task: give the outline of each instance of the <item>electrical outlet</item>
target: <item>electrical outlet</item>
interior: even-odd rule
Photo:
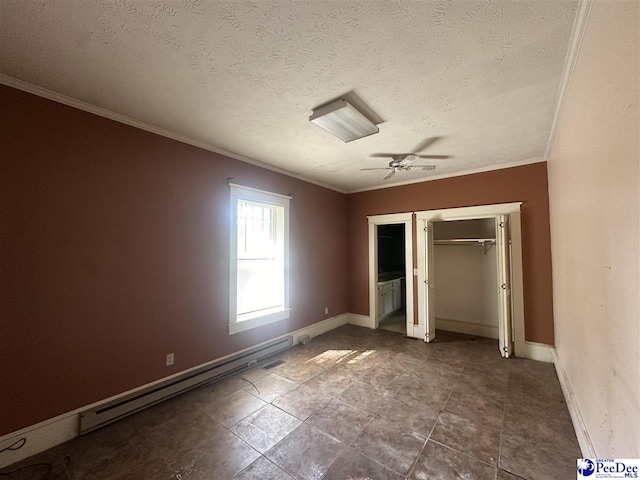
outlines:
[[[325,307],[324,312],[326,316],[329,312],[329,308],[327,307]]]
[[[170,353],[166,355],[166,366],[170,366],[174,364],[174,353]]]

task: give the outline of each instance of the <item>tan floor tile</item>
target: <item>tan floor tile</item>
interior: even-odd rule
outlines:
[[[336,400],[317,412],[307,420],[306,424],[317,428],[346,444],[350,444],[355,438],[357,438],[374,417],[371,414]]]
[[[295,389],[277,398],[272,404],[301,420],[302,422],[306,420],[321,408],[327,405],[332,399],[319,393],[306,385],[300,385]]]
[[[266,457],[262,456],[232,479],[234,480],[293,480],[293,478],[270,461]]]
[[[480,424],[486,425],[495,429],[499,429],[502,427],[504,415],[504,400],[498,400],[494,398],[471,392],[461,392],[453,391],[444,409],[445,410]]]
[[[258,410],[266,406],[268,404],[250,393],[241,390],[225,397],[223,401],[212,403],[203,407],[203,411],[224,425],[229,428]]]
[[[171,467],[185,480],[193,480],[230,479],[259,458],[260,454],[233,434],[224,428],[205,445],[185,453],[171,463]]]
[[[361,409],[373,414],[376,414],[386,403],[387,398],[391,397],[391,393],[384,389],[372,386],[366,383],[356,382],[343,392],[338,398],[342,402],[347,403],[354,407]]]
[[[357,439],[352,443],[352,447],[369,457],[374,459],[393,471],[403,475],[407,475],[425,443],[425,438],[415,433],[381,419],[374,419]]]
[[[301,421],[285,412],[271,405],[267,406],[241,421],[231,428],[231,431],[247,443],[260,452],[264,453],[302,423]]]
[[[429,440],[418,460],[409,478],[419,480],[456,479],[493,480],[496,478],[496,468],[479,461],[435,442]]]
[[[297,479],[310,480],[319,480],[344,449],[344,445],[339,441],[317,429],[306,424],[302,424],[275,446],[266,453],[266,457],[285,471]]]
[[[439,417],[434,429],[431,434],[430,439],[464,453],[484,462],[493,465],[497,465],[500,445],[500,431],[484,425],[477,424],[467,419],[448,412],[443,412]]]
[[[268,374],[246,386],[244,390],[266,402],[270,403],[280,396],[285,394],[298,386],[298,384],[280,376],[275,374]]]
[[[353,449],[349,448],[333,463],[325,475],[326,479],[348,479],[385,480],[403,480],[405,477],[390,470],[372,459]]]
[[[441,410],[427,403],[416,401],[412,399],[395,395],[385,398],[382,408],[377,413],[378,416],[392,423],[399,425],[415,432],[425,437],[428,437],[437,420]]]

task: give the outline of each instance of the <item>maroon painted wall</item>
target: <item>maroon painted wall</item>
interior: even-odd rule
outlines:
[[[346,196],[323,188],[71,108],[4,86],[0,86],[0,359],[0,435],[5,434],[327,318],[323,308],[328,305],[331,316],[347,312]],[[293,193],[290,222],[291,318],[287,321],[228,336],[229,218],[227,177],[234,177],[236,183],[280,193]],[[175,352],[175,366],[165,367],[165,353]]]
[[[549,344],[554,342],[549,214],[546,163],[538,163],[529,165],[390,188],[348,195],[348,238],[349,312],[365,315],[369,315],[368,282],[368,231],[367,216],[375,215],[513,202],[522,201],[522,230],[525,333],[526,340]]]

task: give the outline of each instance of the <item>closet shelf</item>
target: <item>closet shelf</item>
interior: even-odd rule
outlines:
[[[459,239],[434,240],[434,245],[447,245],[480,246],[484,247],[485,256],[489,247],[496,244],[496,240],[493,238],[457,238]]]
[[[460,238],[458,239],[434,240],[434,244],[439,245],[482,245],[480,246],[489,245],[495,245],[496,240],[492,238]]]

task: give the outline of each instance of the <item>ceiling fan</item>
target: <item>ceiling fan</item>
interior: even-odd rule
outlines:
[[[412,163],[419,159],[447,159],[451,157],[447,155],[421,155],[420,153],[437,141],[443,137],[429,137],[422,142],[410,153],[380,153],[372,154],[371,157],[380,158],[392,158],[387,167],[369,168],[364,168],[360,171],[373,170],[392,170],[382,179],[385,180],[394,176],[397,171],[409,171],[413,169],[433,170],[437,167],[434,165],[416,165]]]

